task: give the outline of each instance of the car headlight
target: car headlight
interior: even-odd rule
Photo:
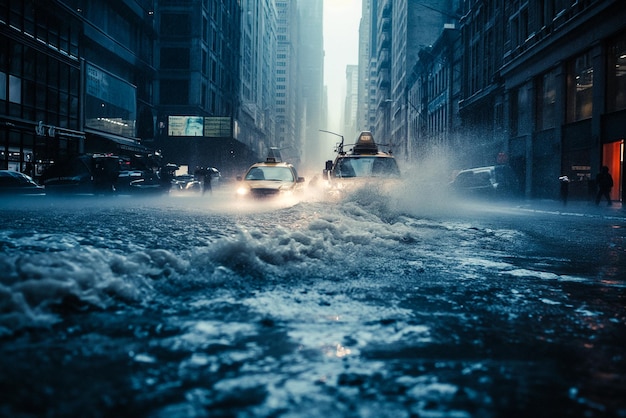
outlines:
[[[237,191],[236,190],[238,196],[246,196],[248,193],[249,195],[250,190],[248,187],[242,186],[238,188]]]

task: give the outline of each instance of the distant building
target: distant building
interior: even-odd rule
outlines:
[[[455,24],[446,24],[439,37],[432,46],[423,48],[418,54],[418,58],[407,79],[407,138],[408,142],[407,153],[409,160],[421,162],[430,158],[437,158],[443,163],[454,164],[458,152],[466,160],[467,155],[460,152],[461,136],[466,134],[460,129],[459,104],[461,89],[461,75],[460,32]]]
[[[324,79],[323,16],[323,0],[304,0],[298,2],[299,6],[300,25],[299,30],[299,60],[298,65],[299,71],[298,78],[301,84],[299,103],[299,113],[301,120],[301,128],[303,141],[302,156],[302,169],[318,170],[323,165],[327,155],[327,150],[320,147],[320,130],[325,126],[324,113],[325,108]]]
[[[452,0],[432,0],[422,2],[378,0],[376,6],[376,28],[377,34],[375,38],[376,46],[372,53],[376,57],[377,67],[376,106],[375,136],[382,143],[388,143],[395,154],[406,160],[409,158],[410,144],[407,129],[407,117],[408,107],[406,101],[409,72],[418,58],[418,52],[424,48],[432,45],[451,18]]]
[[[373,2],[369,0],[362,0],[362,14],[359,26],[359,42],[358,65],[358,87],[356,125],[357,131],[372,131],[373,126],[370,122],[370,103],[371,91],[370,86],[371,80],[370,75],[371,49],[373,44],[371,40],[372,32],[372,12]],[[374,80],[376,75],[374,72],[373,76]]]
[[[359,130],[357,130],[357,117],[358,103],[359,81],[358,65],[348,65],[346,68],[346,92],[344,108],[343,123],[343,133],[345,137],[351,140],[357,138]]]
[[[276,118],[276,131],[274,141],[274,145],[280,148],[283,158],[298,166],[301,161],[301,153],[304,145],[300,131],[301,120],[298,116],[300,82],[298,70],[299,55],[300,49],[298,43],[300,38],[297,30],[300,26],[298,10],[298,1],[292,0],[276,0],[278,18],[277,31],[278,49],[276,63],[276,91],[275,96]]]

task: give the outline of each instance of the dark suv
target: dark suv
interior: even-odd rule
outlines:
[[[478,167],[459,171],[450,185],[452,191],[460,195],[476,197],[514,197],[520,194],[518,179],[510,166],[506,165],[496,165],[492,166]]]

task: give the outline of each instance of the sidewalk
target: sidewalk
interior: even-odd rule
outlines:
[[[536,199],[529,199],[519,203],[519,208],[523,210],[545,212],[551,212],[561,214],[567,214],[583,216],[596,216],[621,218],[626,220],[626,207],[624,207],[623,202],[616,201],[609,207],[605,201],[596,206],[595,202],[586,200],[570,200],[564,205],[560,200]]]

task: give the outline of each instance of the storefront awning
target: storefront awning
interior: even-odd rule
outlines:
[[[91,152],[107,152],[111,151],[110,147],[107,149],[97,150],[98,145],[90,146],[90,139],[95,138],[109,142],[115,145],[115,148],[121,151],[126,151],[140,153],[148,153],[153,151],[140,144],[138,139],[134,138],[130,138],[86,128],[85,132],[87,136],[86,148]]]

